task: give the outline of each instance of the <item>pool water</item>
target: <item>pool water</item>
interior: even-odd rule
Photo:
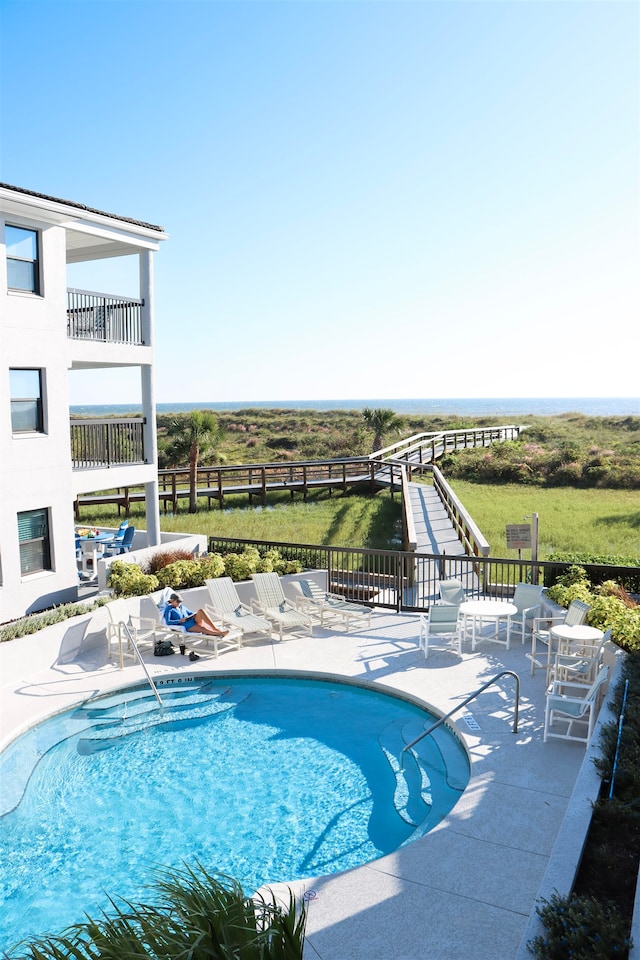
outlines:
[[[109,909],[107,894],[142,901],[158,867],[200,861],[207,869],[233,875],[249,893],[262,884],[327,874],[355,866],[387,854],[432,828],[455,804],[468,780],[468,761],[462,745],[448,730],[425,762],[408,802],[396,778],[401,747],[434,718],[402,699],[347,684],[306,679],[215,676],[159,687],[167,706],[160,714],[146,688],[125,691],[53,718],[24,736],[0,757],[0,792],[7,812],[1,820],[0,949],[7,949],[23,937],[59,932],[66,926]]]

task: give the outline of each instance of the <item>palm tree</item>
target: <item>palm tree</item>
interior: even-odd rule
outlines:
[[[124,902],[121,907],[111,898],[112,915],[103,914],[100,920],[88,919],[65,930],[61,935],[30,939],[20,944],[24,960],[141,960],[174,960],[179,957],[195,960],[301,960],[305,941],[306,907],[304,902],[297,902],[290,890],[288,906],[280,906],[272,894],[270,900],[258,894],[247,898],[238,882],[224,875],[211,876],[199,863],[197,869],[171,870],[161,873],[154,886],[159,895],[157,904]]]
[[[373,452],[380,450],[382,447],[383,436],[386,434],[399,431],[403,424],[403,420],[392,409],[386,408],[364,408],[363,413],[364,420],[368,428],[374,431]]]
[[[207,411],[193,411],[186,416],[174,419],[166,431],[171,440],[165,451],[168,459],[175,466],[183,463],[187,458],[189,465],[189,513],[197,513],[197,476],[198,464],[201,457],[214,457],[218,446],[225,434],[214,415]]]

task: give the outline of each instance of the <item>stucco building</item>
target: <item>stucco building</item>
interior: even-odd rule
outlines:
[[[152,547],[160,542],[153,358],[153,255],[166,235],[161,227],[93,209],[83,205],[0,183],[0,623],[77,597],[78,581],[74,537],[74,501],[79,494],[129,485],[145,485],[147,544]],[[139,371],[142,416],[100,421],[71,421],[69,409],[69,378],[74,370],[93,370],[133,366]],[[67,288],[67,264],[133,255],[139,259],[139,296],[131,298]],[[119,402],[115,390],[104,402]]]

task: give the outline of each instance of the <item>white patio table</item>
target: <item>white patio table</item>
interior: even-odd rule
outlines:
[[[505,645],[509,650],[510,640],[511,617],[519,612],[516,605],[507,601],[485,599],[465,601],[460,605],[459,612],[463,620],[463,637],[467,636],[467,621],[471,620],[472,651],[475,651],[476,643],[482,640],[487,640]],[[494,621],[495,629],[492,634],[485,634],[481,633],[484,621]],[[502,640],[499,636],[501,619],[506,621],[506,639]]]
[[[559,624],[550,628],[550,641],[548,645],[547,678],[548,684],[552,663],[556,653],[565,654],[579,654],[584,645],[591,647],[595,646],[601,640],[604,635],[602,630],[584,624],[576,625]]]

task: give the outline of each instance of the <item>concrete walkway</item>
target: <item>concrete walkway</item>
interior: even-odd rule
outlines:
[[[314,626],[314,636],[281,642],[253,641],[216,659],[206,654],[194,665],[178,655],[158,660],[148,656],[149,669],[156,676],[247,671],[290,671],[365,681],[374,687],[398,691],[445,713],[502,669],[516,670],[521,679],[520,727],[513,733],[514,679],[505,675],[459,714],[455,724],[473,762],[469,786],[450,814],[426,837],[362,867],[328,877],[306,879],[295,887],[316,892],[309,903],[306,959],[319,960],[514,960],[585,753],[578,744],[542,741],[545,678],[541,671],[531,678],[524,647],[518,638],[509,649],[484,641],[473,654],[467,648],[461,658],[449,650],[432,649],[427,662],[417,647],[418,617],[375,612],[369,629],[347,634]],[[107,661],[102,646],[59,658],[60,649],[69,650],[60,631],[0,644],[3,686],[0,710],[2,744],[39,718],[94,695],[142,679],[142,668],[131,665],[120,671]]]

